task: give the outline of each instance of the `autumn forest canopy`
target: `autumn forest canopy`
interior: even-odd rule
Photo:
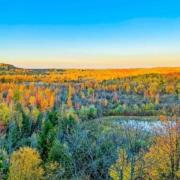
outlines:
[[[104,179],[111,180],[180,180],[180,67],[163,68],[111,69],[25,69],[16,67],[12,65],[0,63],[0,179],[19,180],[76,180],[99,180]]]

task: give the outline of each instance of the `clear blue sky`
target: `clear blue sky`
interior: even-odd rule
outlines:
[[[0,62],[11,63],[18,66],[27,67],[42,67],[94,68],[117,68],[140,67],[163,66],[180,66],[180,1],[158,0],[125,1],[117,0],[69,0],[63,1],[59,0],[44,1],[38,0],[16,0],[12,1],[6,0],[0,0]]]

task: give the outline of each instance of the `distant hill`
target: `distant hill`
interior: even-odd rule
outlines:
[[[8,64],[0,63],[0,70],[11,70],[14,69],[12,70],[16,69],[20,69],[15,67],[15,66]]]
[[[141,68],[113,69],[67,69],[57,69],[53,68],[49,69],[48,68],[44,69],[28,69],[16,67],[15,66],[10,64],[0,63],[0,73],[11,74],[16,72],[16,74],[29,74],[40,75],[38,74],[50,75],[50,73],[57,74],[65,74],[71,77],[77,76],[77,78],[82,77],[84,78],[91,77],[92,79],[97,78],[97,74],[99,78],[103,77],[106,79],[110,79],[110,77],[116,78],[132,76],[137,76],[147,74],[163,74],[180,73],[180,67],[163,67],[145,68]],[[2,72],[5,71],[7,72]],[[107,76],[106,78],[104,77]]]

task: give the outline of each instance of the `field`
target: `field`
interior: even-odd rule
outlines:
[[[1,179],[21,180],[28,179],[76,179],[81,180],[88,179],[132,179],[180,179],[179,158],[179,151],[180,145],[178,131],[180,111],[180,68],[125,69],[90,70],[92,69],[25,69],[19,68],[6,64],[0,64],[0,149],[0,175]],[[133,127],[114,123],[117,120],[130,120],[154,122],[159,121],[163,128],[156,128],[151,132],[141,129],[137,125]]]

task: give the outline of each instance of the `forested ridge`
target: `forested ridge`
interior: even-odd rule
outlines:
[[[180,68],[125,69],[107,69],[103,70],[83,69],[29,69],[17,68],[11,65],[0,64],[0,179],[20,180],[59,179],[95,180],[98,179],[133,180],[137,179],[150,180],[176,180],[180,179],[180,97]],[[156,121],[153,119],[157,119],[159,125],[150,130],[138,121]],[[126,123],[119,123],[118,117],[122,120],[123,118]],[[138,124],[131,124],[134,119]],[[113,119],[114,115],[117,119]]]

